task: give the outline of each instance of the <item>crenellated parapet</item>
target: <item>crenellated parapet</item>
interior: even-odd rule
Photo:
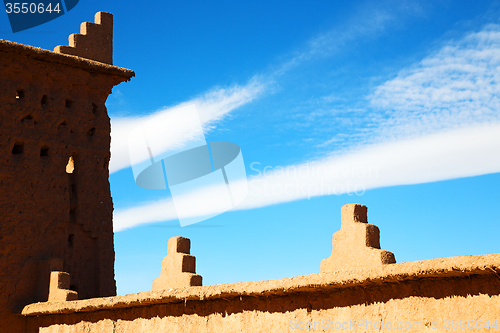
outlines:
[[[178,236],[169,239],[168,243],[167,256],[163,258],[160,276],[153,281],[153,290],[159,290],[164,289],[197,286],[202,286],[202,277],[196,273],[196,258],[190,254],[190,239]]]
[[[70,301],[78,299],[78,294],[76,291],[70,290],[70,277],[69,273],[60,271],[52,271],[50,275],[50,281],[49,290],[48,301]]]
[[[341,207],[341,229],[333,234],[332,247],[332,256],[321,261],[320,272],[331,272],[351,268],[367,268],[396,263],[394,253],[380,249],[380,232],[378,227],[367,222],[367,206],[356,204],[347,204]]]
[[[69,37],[69,46],[57,46],[53,52],[76,56],[108,64],[113,64],[113,18],[112,14],[105,12],[99,12],[95,14],[95,23],[87,22],[81,23],[80,32],[79,34],[71,34]]]

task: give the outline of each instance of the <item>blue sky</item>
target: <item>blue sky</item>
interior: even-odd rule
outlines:
[[[331,255],[331,236],[340,226],[340,207],[348,202],[368,205],[368,220],[381,228],[381,247],[394,253],[398,262],[462,255],[498,253],[500,182],[500,4],[496,1],[320,1],[184,2],[160,1],[153,5],[126,1],[81,1],[72,11],[44,25],[13,35],[5,15],[0,21],[0,38],[49,49],[66,44],[68,35],[79,32],[79,23],[92,20],[97,10],[114,13],[114,65],[134,70],[137,77],[114,88],[106,104],[112,121],[112,155],[110,180],[115,210],[116,277],[119,295],[147,290],[158,275],[168,239],[177,235],[192,238],[192,252],[197,258],[197,270],[209,284],[281,278],[319,272],[320,260]],[[127,134],[141,120],[193,102],[198,108],[207,141],[232,141],[241,147],[251,190],[246,200],[234,210],[188,227],[181,228],[169,200],[169,191],[145,190],[135,185],[128,156]]]

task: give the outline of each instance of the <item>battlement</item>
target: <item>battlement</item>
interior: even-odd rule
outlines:
[[[378,227],[367,222],[367,206],[356,204],[348,204],[341,207],[341,229],[332,235],[332,255],[328,258],[321,261],[321,272],[332,272],[344,269],[359,267],[366,268],[396,263],[394,253],[380,249],[380,232]]]
[[[70,301],[78,299],[78,293],[75,291],[69,290],[70,286],[70,277],[69,273],[65,272],[57,271],[52,271],[50,275],[50,283],[49,290],[48,301]]]
[[[53,52],[76,56],[93,60],[108,64],[113,64],[113,18],[112,14],[105,12],[99,12],[95,14],[95,23],[87,22],[83,22],[80,27],[80,34],[71,34],[69,37],[69,46],[57,46]]]
[[[190,239],[178,236],[169,239],[167,249],[167,256],[162,259],[161,272],[160,276],[153,281],[153,290],[157,290],[182,287],[201,286],[202,284],[202,277],[196,273],[195,265],[196,265],[194,256],[190,254]]]
[[[481,318],[481,326],[489,319],[489,325],[498,325],[497,318],[500,308],[500,254],[456,257],[402,263],[369,265],[356,267],[344,267],[336,271],[274,280],[191,287],[178,283],[158,285],[150,291],[121,296],[72,301],[48,302],[30,304],[23,309],[22,313],[28,320],[29,326],[28,333],[42,332],[53,333],[61,332],[76,333],[83,332],[208,332],[289,332],[295,329],[338,330],[349,328],[353,331],[370,332],[381,327],[406,332],[417,332],[431,328],[443,328],[445,318]],[[190,240],[182,237],[175,237],[169,240],[167,261],[177,257],[174,271],[163,271],[167,265],[162,265],[162,277],[182,276],[187,271],[194,271],[194,262],[179,260],[189,254]],[[355,223],[366,225],[366,207],[359,205],[348,205],[343,207],[346,226],[343,222],[342,230]],[[343,239],[359,241],[355,236]],[[416,326],[404,326],[406,322]]]

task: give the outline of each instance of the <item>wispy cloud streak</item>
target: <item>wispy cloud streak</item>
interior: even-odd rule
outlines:
[[[386,114],[378,126],[379,135],[388,138],[421,135],[451,128],[458,128],[465,125],[477,124],[500,120],[500,25],[490,25],[481,31],[468,34],[462,40],[450,42],[434,54],[426,58],[416,65],[399,73],[397,77],[378,87],[370,97],[370,102],[373,107]]]
[[[371,146],[339,156],[296,165],[270,167],[268,172],[264,172],[265,166],[256,162],[251,164],[251,169],[260,173],[260,176],[249,179],[249,196],[236,210],[251,209],[326,195],[339,195],[343,194],[362,195],[366,190],[390,186],[423,183],[500,172],[500,123],[480,125],[437,133],[417,138]],[[116,211],[114,218],[116,231],[147,223],[172,220],[176,219],[174,208],[170,199],[160,201],[143,203],[137,207]],[[211,204],[200,207],[193,207],[192,216],[202,216],[211,212]]]
[[[221,120],[232,111],[260,96],[265,90],[267,84],[256,77],[244,86],[240,86],[236,85],[228,88],[220,88],[214,89],[199,97],[173,107],[162,109],[148,116],[140,117],[120,117],[112,118],[111,123],[111,157],[109,169],[111,174],[122,169],[130,167],[130,161],[128,149],[128,135],[141,123],[177,108],[192,104],[196,105],[200,119],[205,131],[213,129],[217,122]],[[166,133],[165,136],[168,140],[170,146],[174,147],[185,140],[189,133]]]
[[[421,16],[423,12],[422,6],[410,1],[382,1],[380,2],[367,2],[357,10],[357,12],[344,22],[328,31],[320,34],[308,41],[307,45],[288,60],[282,63],[280,67],[272,74],[278,76],[282,75],[301,64],[316,57],[322,57],[329,56],[347,47],[355,41],[365,38],[375,38],[382,34],[390,28],[396,25],[412,16]]]

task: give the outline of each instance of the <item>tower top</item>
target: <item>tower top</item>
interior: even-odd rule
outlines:
[[[106,12],[99,12],[95,14],[95,23],[87,22],[81,23],[79,34],[71,34],[69,37],[69,46],[57,46],[54,50],[54,52],[76,56],[112,65],[113,61],[113,15]]]

